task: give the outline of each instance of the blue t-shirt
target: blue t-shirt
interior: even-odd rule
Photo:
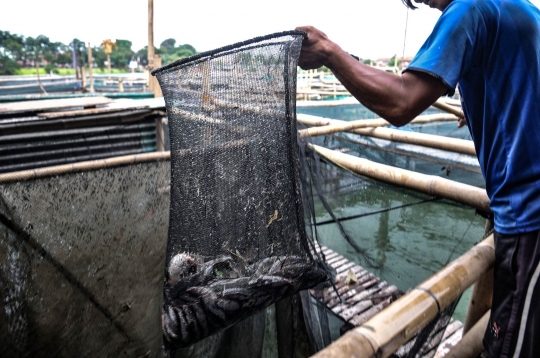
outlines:
[[[495,218],[495,229],[502,234],[514,234],[528,232],[540,229],[540,11],[527,0],[453,0],[442,14],[432,33],[406,70],[422,71],[437,77],[447,85],[451,95],[458,83],[463,99],[463,107],[486,183],[486,189]]]

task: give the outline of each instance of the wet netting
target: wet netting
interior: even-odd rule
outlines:
[[[160,317],[163,269],[167,240],[169,197],[170,164],[165,160],[108,168],[102,168],[81,172],[66,172],[60,175],[41,177],[0,183],[0,357],[157,357],[161,355],[162,338]]]
[[[338,314],[344,321],[344,329],[350,329],[366,321],[366,312],[374,307],[386,307],[373,298],[390,286],[396,286],[400,294],[416,289],[422,282],[472,247],[484,237],[485,213],[480,213],[470,207],[385,183],[350,172],[323,158],[313,158],[318,162],[319,192],[328,204],[315,199],[315,224],[317,228],[319,242],[349,260],[367,268],[376,278],[371,277],[379,286],[373,285],[365,289],[365,280],[360,279],[341,295],[341,302],[329,291],[316,299]],[[413,172],[442,177],[478,187],[485,185],[475,157],[348,133],[338,133],[331,135],[309,138],[313,143],[345,154]],[[465,298],[440,311],[437,317],[415,337],[395,353],[394,357],[434,357],[440,342],[455,333],[465,319],[465,313],[470,291]],[[375,268],[346,240],[335,240],[343,230],[375,261]],[[366,304],[357,311],[348,307],[357,307]]]
[[[163,327],[165,348],[172,350],[187,346],[229,326],[294,293],[327,280],[328,272],[315,249],[313,238],[307,234],[301,190],[295,109],[297,63],[304,33],[292,31],[257,38],[178,61],[155,71],[165,98],[170,130],[171,164],[171,207],[164,290]]]

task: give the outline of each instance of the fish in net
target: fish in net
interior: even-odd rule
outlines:
[[[296,70],[304,32],[290,31],[261,37],[183,59],[154,71],[164,94],[170,129],[171,163],[171,202],[162,317],[165,349],[175,349],[187,346],[235,323],[281,299],[301,290],[307,289],[327,280],[329,272],[306,229],[303,198],[301,192],[295,104],[296,98]]]

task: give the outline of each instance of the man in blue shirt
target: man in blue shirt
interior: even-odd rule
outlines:
[[[486,183],[486,189],[494,215],[496,256],[494,292],[491,318],[483,341],[490,357],[540,357],[540,283],[540,202],[540,11],[527,0],[413,0],[443,11],[432,33],[406,70],[399,76],[384,72],[359,63],[320,31],[312,27],[301,27],[309,36],[303,43],[299,64],[304,70],[326,66],[361,103],[396,126],[405,125],[426,109],[441,96],[453,94],[458,84],[463,98],[463,107]],[[415,8],[411,0],[402,0],[408,7]]]

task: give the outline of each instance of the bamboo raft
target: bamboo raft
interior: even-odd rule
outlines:
[[[317,247],[317,251],[324,254],[328,264],[338,273],[332,284],[320,291],[311,288],[310,293],[312,297],[343,320],[346,324],[341,328],[342,333],[362,325],[393,302],[402,295],[397,286],[390,284],[334,251],[325,246]],[[434,341],[425,353],[425,357],[432,354],[433,349],[437,349],[434,358],[443,358],[455,346],[461,341],[463,329],[463,323],[453,319],[450,324],[446,327],[440,343]],[[410,343],[401,347],[394,355],[400,357],[406,357],[412,347]],[[351,276],[355,278],[350,281]]]

